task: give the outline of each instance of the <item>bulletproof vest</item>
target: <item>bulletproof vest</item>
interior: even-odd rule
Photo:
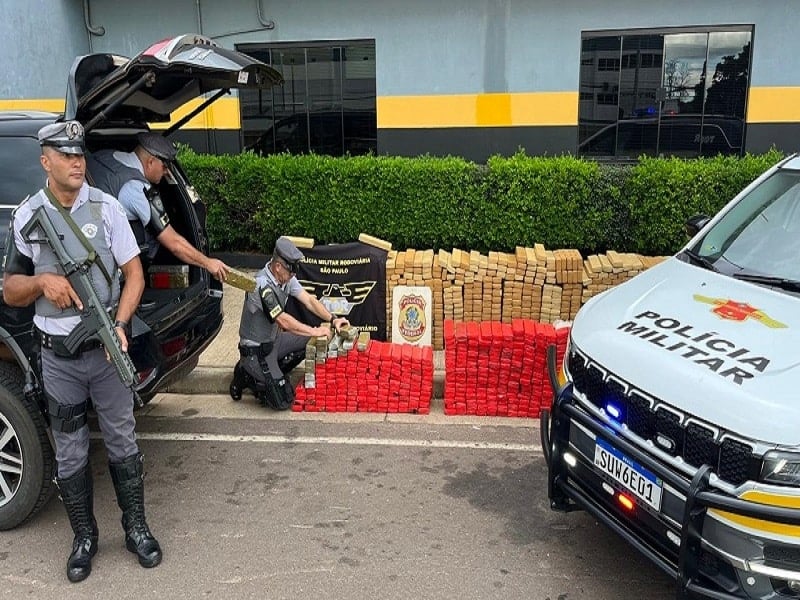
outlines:
[[[102,260],[107,271],[113,277],[110,285],[100,268],[94,263],[91,268],[90,274],[94,288],[101,302],[109,309],[119,301],[120,287],[116,264],[106,239],[102,213],[106,202],[101,191],[89,187],[89,199],[70,215],[80,230],[85,234],[94,230],[94,237],[85,236],[97,255],[97,260]],[[47,210],[69,256],[78,264],[85,262],[89,253],[68,224],[58,210]],[[47,273],[55,273],[64,274],[64,270],[51,248],[46,244],[39,244],[40,254],[34,266],[34,274]],[[35,300],[35,311],[38,316],[60,318],[75,316],[81,314],[73,307],[62,310],[41,295]],[[43,191],[41,190],[29,200],[34,211],[40,206],[50,204]]]
[[[239,334],[240,338],[259,343],[274,342],[277,336],[279,326],[275,322],[270,322],[263,310],[262,302],[259,292],[260,288],[258,286],[255,290],[246,294],[240,322]],[[267,279],[265,284],[272,289],[281,307],[285,308],[289,295],[279,286]]]
[[[122,187],[130,180],[138,180],[149,186],[149,182],[139,170],[126,166],[113,157],[114,150],[106,149],[90,154],[86,156],[87,168],[94,182],[94,186],[117,198]]]

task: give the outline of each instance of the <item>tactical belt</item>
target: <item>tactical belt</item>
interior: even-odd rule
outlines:
[[[256,346],[249,346],[239,345],[238,349],[242,358],[246,357],[255,356],[259,358],[264,358],[271,353],[274,345],[272,342],[266,342]]]
[[[64,341],[67,336],[55,335],[51,335],[41,331],[37,330],[42,348],[47,348],[53,351],[56,356],[63,358],[77,358],[84,352],[104,347],[99,340],[93,339],[87,340],[81,344],[74,353],[70,353],[64,345]]]
[[[86,413],[87,405],[86,401],[73,405],[60,405],[48,395],[48,413],[50,417],[50,425],[53,430],[71,434],[87,424],[87,415]]]

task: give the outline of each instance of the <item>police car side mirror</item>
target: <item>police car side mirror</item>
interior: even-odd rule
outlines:
[[[711,217],[704,215],[694,215],[687,220],[685,224],[685,230],[689,238],[693,238],[711,219]]]

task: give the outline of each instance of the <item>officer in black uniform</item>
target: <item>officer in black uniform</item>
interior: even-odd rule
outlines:
[[[57,483],[75,537],[67,564],[67,576],[72,583],[83,580],[91,573],[91,560],[98,548],[98,528],[93,512],[93,482],[89,456],[89,433],[87,423],[87,398],[91,398],[109,457],[109,466],[120,509],[127,550],[137,554],[141,566],[154,567],[161,562],[162,550],[146,524],[144,509],[143,460],[134,434],[133,392],[123,384],[100,342],[90,339],[71,354],[64,345],[64,339],[81,321],[82,301],[70,284],[53,250],[44,242],[41,228],[33,229],[26,238],[21,232],[40,206],[47,212],[68,254],[79,264],[89,264],[93,287],[109,311],[115,310],[115,329],[123,349],[127,351],[129,324],[145,288],[138,247],[124,212],[116,199],[86,184],[83,127],[77,120],[47,125],[37,133],[42,150],[40,161],[47,175],[46,187],[20,204],[13,215],[4,264],[3,297],[8,305],[21,307],[35,303],[34,323],[41,346],[42,383],[56,451]],[[120,270],[126,283],[120,291]]]
[[[153,132],[147,132],[137,135],[137,145],[132,153],[105,149],[92,153],[87,159],[87,167],[96,187],[117,198],[124,208],[143,253],[143,260],[147,262],[154,257],[159,245],[163,245],[176,257],[183,262],[204,268],[214,277],[221,281],[226,279],[229,268],[224,262],[204,255],[172,227],[159,192],[159,183],[164,179],[171,180],[169,165],[175,160],[177,152],[172,143],[160,134]]]
[[[239,344],[240,358],[234,370],[234,375],[230,387],[230,395],[235,400],[240,400],[243,389],[251,388],[262,404],[277,410],[285,410],[291,407],[294,395],[286,374],[304,358],[306,345],[310,337],[329,335],[332,331],[326,327],[305,325],[284,310],[290,296],[295,298],[308,310],[337,329],[349,324],[346,318],[333,315],[320,301],[305,290],[295,276],[298,263],[305,257],[287,237],[281,237],[277,240],[272,257],[265,266],[256,276],[256,291],[246,293],[239,329],[240,340]]]

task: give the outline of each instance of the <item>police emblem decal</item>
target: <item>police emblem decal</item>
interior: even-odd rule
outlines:
[[[787,325],[774,319],[762,310],[752,306],[745,302],[741,302],[725,298],[714,298],[705,296],[698,294],[694,294],[693,299],[699,302],[712,305],[711,312],[721,319],[739,322],[743,322],[749,319],[753,319],[770,328],[787,328]]]
[[[425,311],[426,301],[421,295],[407,295],[402,297],[399,302],[398,329],[405,340],[412,343],[417,341],[423,337],[427,327],[425,315]]]

